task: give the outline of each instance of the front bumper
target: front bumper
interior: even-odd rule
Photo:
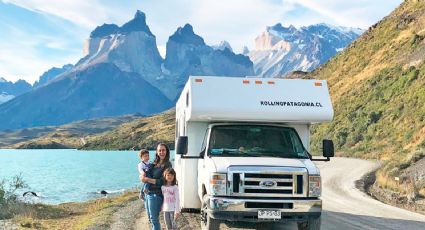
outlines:
[[[253,199],[239,198],[217,197],[213,197],[209,196],[207,201],[208,207],[208,213],[212,218],[216,219],[234,221],[245,221],[260,222],[258,221],[272,222],[281,221],[279,222],[292,221],[305,221],[309,219],[320,217],[322,208],[322,201],[319,199],[287,199],[283,200],[277,199]],[[277,220],[268,220],[258,219],[258,210],[281,210],[281,219]]]

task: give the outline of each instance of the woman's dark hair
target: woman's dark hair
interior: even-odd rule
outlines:
[[[166,144],[162,143],[159,143],[157,146],[156,151],[154,163],[154,165],[158,165],[160,162],[160,158],[158,154],[158,147],[160,146],[164,146],[166,150],[166,155],[163,163],[169,162],[170,156],[170,152],[169,148]]]
[[[163,174],[164,180],[165,182],[166,180],[166,175],[169,174],[173,175],[174,177],[173,181],[172,181],[171,185],[177,185],[176,174],[175,170],[172,168],[168,168],[166,169],[165,169]]]

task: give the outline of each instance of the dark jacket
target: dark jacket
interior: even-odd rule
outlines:
[[[148,194],[155,194],[162,195],[161,187],[164,183],[163,172],[166,170],[164,169],[171,168],[172,166],[170,161],[166,162],[160,167],[155,167],[155,166],[149,171],[151,171],[152,179],[156,179],[156,184],[151,184]]]

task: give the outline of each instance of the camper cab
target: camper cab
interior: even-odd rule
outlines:
[[[328,140],[323,141],[323,159],[313,159],[310,153],[310,124],[330,121],[334,115],[326,81],[318,80],[303,80],[190,76],[176,104],[176,151],[175,166],[180,191],[180,204],[183,210],[201,210],[202,227],[206,229],[218,229],[222,220],[260,222],[274,222],[297,221],[299,229],[319,229],[322,204],[320,199],[321,191],[321,183],[320,172],[312,160],[329,160],[333,155],[333,142]]]

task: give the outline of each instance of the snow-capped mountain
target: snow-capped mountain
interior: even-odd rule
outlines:
[[[29,83],[24,80],[19,80],[15,83],[8,81],[0,76],[0,104],[1,104],[14,98],[15,97],[25,93],[31,90],[33,88],[32,87]]]
[[[213,45],[212,48],[218,50],[222,50],[222,51],[227,48],[228,49],[233,52],[233,50],[231,46],[227,41],[224,40],[222,41],[217,45]]]
[[[326,24],[319,24],[306,27],[302,27],[298,29],[293,26],[285,27],[279,23],[271,27],[267,27],[265,31],[255,39],[255,49],[251,50],[248,54],[254,64],[255,74],[265,77],[283,77],[288,73],[292,71],[311,71],[328,60],[338,52],[342,50],[362,33],[363,30],[355,28],[339,27]]]
[[[183,87],[182,82],[186,82],[188,75],[215,75],[244,76],[253,74],[253,64],[249,61],[248,57],[241,57],[233,53],[228,42],[222,42],[221,45],[217,50],[205,44],[203,38],[195,34],[191,25],[187,24],[183,27],[179,27],[175,33],[169,37],[166,47],[166,57],[164,61],[159,53],[156,42],[156,38],[152,33],[146,23],[146,17],[143,12],[138,11],[133,19],[121,27],[111,24],[105,24],[96,28],[91,34],[89,39],[85,42],[84,52],[86,56],[76,64],[76,69],[83,69],[88,66],[100,63],[111,63],[117,66],[121,71],[138,73],[142,78],[161,91],[169,100],[175,100]],[[229,51],[222,49],[220,47],[228,47]],[[239,62],[243,59],[243,63]]]
[[[37,87],[27,94],[17,97],[5,104],[0,105],[0,121],[0,129],[11,129],[45,125],[58,125],[78,120],[100,117],[139,113],[146,115],[161,112],[173,106],[176,99],[189,75],[242,76],[253,75],[253,64],[247,56],[237,55],[228,49],[216,50],[205,44],[203,38],[193,32],[193,28],[188,24],[179,28],[169,39],[165,61],[159,54],[155,37],[147,26],[145,14],[138,10],[133,19],[121,26],[110,24],[105,24],[96,28],[85,42],[84,51],[85,56],[72,67],[59,74],[53,74],[49,77],[40,78],[39,84],[46,79],[46,83],[41,87]]]

